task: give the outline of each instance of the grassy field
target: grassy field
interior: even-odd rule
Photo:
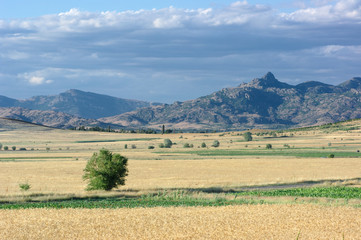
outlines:
[[[195,238],[218,239],[221,235],[230,240],[240,236],[246,239],[263,239],[267,238],[288,239],[303,239],[359,239],[360,233],[350,221],[360,223],[361,192],[361,139],[360,120],[318,127],[278,132],[253,130],[253,141],[245,142],[241,132],[212,133],[144,134],[129,134],[58,130],[0,120],[0,143],[11,150],[0,150],[0,219],[0,233],[7,239],[23,239],[27,229],[32,239],[48,239],[52,237],[85,239],[110,238],[118,233],[123,239],[165,239],[168,231],[173,233],[166,239],[186,239]],[[109,192],[99,191],[85,192],[86,183],[82,179],[83,170],[88,159],[102,147],[129,157],[129,174],[126,185]],[[108,218],[125,227],[112,232],[103,229]],[[168,137],[174,144],[170,149],[158,147]],[[153,223],[146,227],[147,216],[158,214]],[[32,187],[27,191],[22,191],[18,185],[27,183]],[[39,229],[47,219],[51,224],[44,230]],[[91,227],[91,216],[95,217],[97,229]],[[219,140],[219,148],[211,147],[214,140]],[[329,219],[321,220],[324,214],[331,214]],[[61,230],[70,226],[74,230],[68,232]],[[261,216],[268,220],[261,225]],[[266,149],[266,144],[271,144],[273,149]],[[194,148],[183,148],[187,143]],[[149,230],[136,230],[140,226]],[[239,213],[231,216],[232,211]],[[290,213],[284,216],[282,211]],[[202,143],[206,144],[205,148],[201,147]],[[335,158],[329,158],[332,153]],[[284,223],[287,228],[281,228]],[[154,149],[147,148],[154,145]],[[34,223],[34,219],[41,220]]]

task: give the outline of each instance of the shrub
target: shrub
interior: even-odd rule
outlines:
[[[171,148],[173,144],[171,140],[169,139],[164,139],[164,147],[167,148]]]
[[[203,142],[201,145],[202,148],[206,148],[208,146]]]
[[[152,146],[148,146],[148,149],[154,149],[156,147]]]
[[[128,147],[127,143],[126,145],[125,143],[124,148],[127,149]]]
[[[186,143],[182,146],[185,148],[190,148],[190,144],[188,143]]]
[[[190,144],[190,148],[193,148],[195,146],[192,144]]]
[[[119,154],[114,154],[107,149],[103,149],[98,153],[94,153],[90,160],[88,162],[84,170],[83,180],[89,180],[86,190],[104,190],[108,191],[120,185],[125,185],[125,178],[128,174],[127,164],[128,160],[127,158],[122,156]]]
[[[243,134],[243,136],[246,142],[247,141],[252,141],[253,140],[252,135],[252,133],[251,132],[247,132]]]
[[[7,151],[9,149],[8,146],[4,146],[4,150]]]
[[[24,148],[19,148],[19,151],[26,151],[28,149]]]
[[[336,156],[334,154],[330,154],[329,153],[328,158],[334,158]]]
[[[134,144],[132,144],[131,147],[132,149],[136,149],[136,145]]]
[[[220,146],[220,142],[218,140],[214,140],[213,144],[211,145],[214,147],[219,147]]]
[[[16,150],[16,146],[12,146],[12,150],[15,151]]]
[[[19,187],[21,191],[27,191],[31,188],[30,184],[26,183],[21,183],[23,184],[19,184]]]
[[[266,147],[266,149],[272,149],[272,145],[271,144],[267,144]]]
[[[159,148],[164,148],[165,147],[163,143],[160,143],[159,146]]]
[[[3,146],[0,142],[0,150],[1,150]]]

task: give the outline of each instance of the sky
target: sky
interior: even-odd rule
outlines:
[[[330,0],[260,1],[199,0],[195,1],[157,0],[153,1],[77,0],[50,1],[40,0],[0,0],[0,95],[19,99],[23,99],[38,95],[53,95],[72,89],[94,92],[122,98],[169,103],[197,98],[227,87],[235,87],[242,83],[272,72],[278,80],[294,85],[307,81],[318,81],[335,85],[339,84],[354,77],[361,77],[361,0]]]

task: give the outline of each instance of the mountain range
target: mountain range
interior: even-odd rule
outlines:
[[[225,88],[208,95],[192,100],[170,104],[163,104],[117,98],[99,94],[73,90],[53,96],[39,96],[24,100],[18,100],[0,96],[0,117],[10,117],[50,126],[67,127],[84,125],[89,126],[108,126],[123,128],[158,128],[164,124],[167,128],[186,129],[204,129],[223,130],[257,128],[282,128],[308,126],[333,122],[361,117],[361,78],[356,77],[336,86],[314,81],[306,82],[296,85],[291,85],[278,81],[273,74],[269,72],[264,76],[232,88]]]

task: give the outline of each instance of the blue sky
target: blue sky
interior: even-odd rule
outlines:
[[[361,0],[348,0],[270,1],[210,1],[203,0],[193,1],[99,1],[89,0],[57,1],[53,2],[42,0],[29,1],[19,0],[6,1],[0,0],[0,95],[16,98],[26,98],[37,95],[57,94],[72,88],[126,98],[162,102],[184,101],[208,94],[225,87],[233,87],[261,76],[270,71],[281,81],[293,84],[311,80],[334,84],[338,84],[353,77],[361,76]]]

